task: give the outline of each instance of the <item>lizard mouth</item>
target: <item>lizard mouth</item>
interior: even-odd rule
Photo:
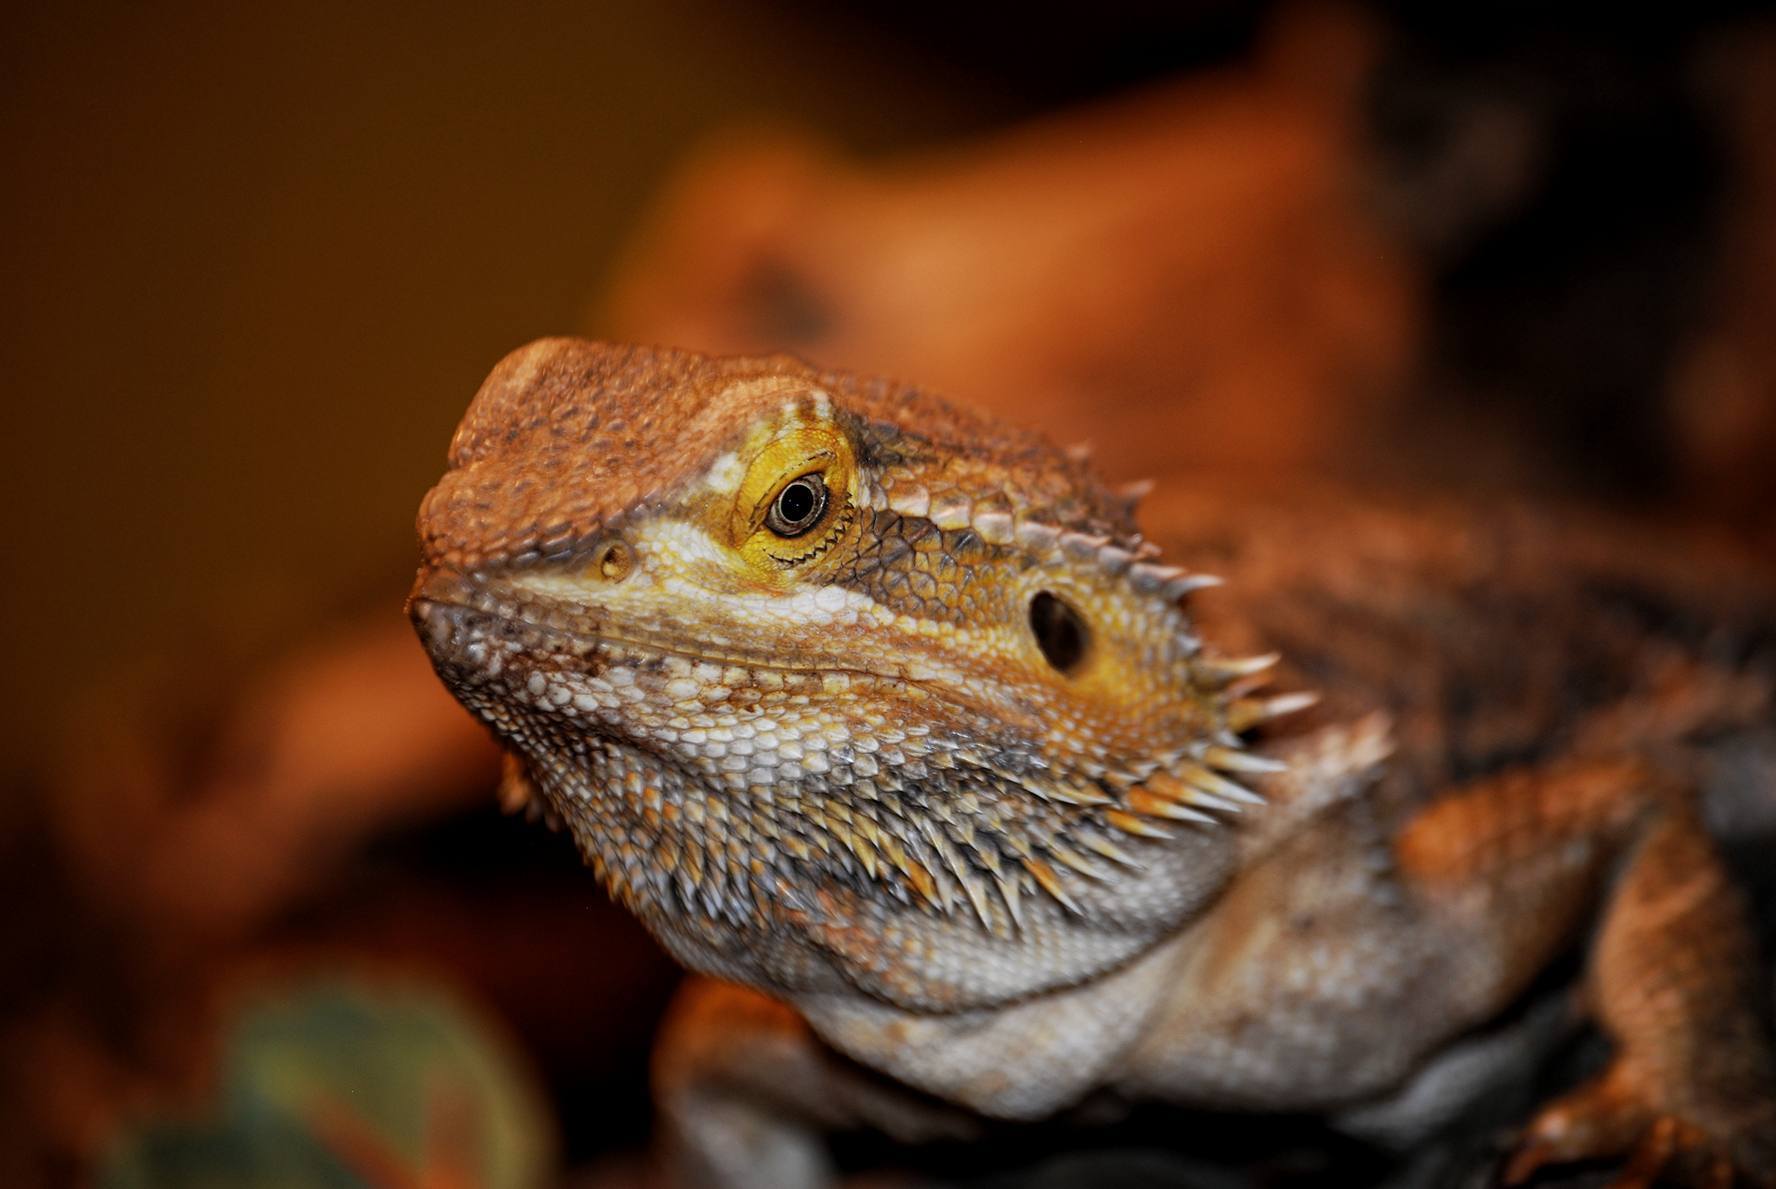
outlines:
[[[876,668],[850,662],[787,665],[780,654],[718,650],[615,631],[592,621],[584,610],[528,594],[508,593],[487,576],[444,570],[421,571],[406,609],[441,679],[462,698],[473,687],[535,671],[561,670],[597,675],[613,667],[651,669],[675,663],[733,667],[790,680],[817,683],[809,689],[816,698],[832,678],[875,687],[878,696],[910,695],[925,700],[932,725],[997,738],[1021,750],[1042,736],[1041,720],[1033,711],[990,696],[965,674],[924,671],[909,663],[888,663]]]
[[[542,621],[538,614],[515,613],[509,605],[502,611],[498,596],[482,589],[478,597],[442,597],[424,579],[408,601],[408,611],[443,681],[472,708],[486,702],[473,688],[488,682],[522,680],[527,672],[560,668],[595,675],[617,666],[645,669],[679,660],[693,664],[732,666],[756,673],[769,673],[823,687],[832,678],[874,685],[873,697],[912,696],[926,705],[917,722],[901,723],[917,734],[965,735],[983,746],[974,763],[1005,784],[1023,787],[1028,783],[1021,763],[987,758],[999,753],[1022,755],[1037,747],[1041,723],[1026,712],[986,700],[967,684],[943,684],[921,674],[902,671],[885,672],[849,665],[789,666],[778,660],[749,655],[725,655]],[[677,764],[668,749],[644,748],[658,763]],[[506,672],[512,658],[518,673]]]
[[[900,664],[881,670],[850,665],[786,665],[779,654],[695,647],[641,633],[618,633],[592,621],[582,610],[531,595],[520,597],[503,593],[483,577],[440,569],[422,571],[407,601],[407,612],[435,664],[464,663],[480,668],[499,663],[492,658],[521,641],[532,646],[543,643],[558,662],[587,668],[621,653],[624,660],[678,658],[695,663],[738,667],[750,670],[804,676],[834,675],[918,687],[936,696],[950,697],[929,677]]]

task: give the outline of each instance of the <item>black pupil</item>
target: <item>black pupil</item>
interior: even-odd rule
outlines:
[[[799,526],[814,514],[817,504],[817,497],[811,484],[806,479],[793,482],[780,493],[778,500],[778,512],[782,519],[791,526]]]
[[[1059,672],[1068,673],[1076,667],[1084,657],[1087,645],[1087,628],[1079,613],[1065,601],[1046,591],[1036,593],[1030,604],[1029,615],[1032,632],[1046,660]]]

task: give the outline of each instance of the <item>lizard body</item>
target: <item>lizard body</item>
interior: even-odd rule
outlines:
[[[686,1176],[753,1184],[817,1183],[827,1174],[819,1131],[862,1121],[914,1139],[963,1126],[958,1110],[1039,1119],[1097,1092],[1213,1106],[1333,1112],[1410,1101],[1442,1053],[1513,1002],[1552,957],[1591,936],[1590,1003],[1619,1050],[1610,1072],[1539,1114],[1509,1172],[1521,1180],[1547,1161],[1626,1155],[1679,1173],[1776,1179],[1776,1093],[1744,912],[1695,815],[1712,782],[1767,805],[1775,787],[1771,587],[1752,567],[1647,557],[1646,548],[1506,509],[1488,518],[1178,495],[1157,508],[1165,552],[1137,529],[1132,501],[1044,442],[903,386],[814,369],[789,358],[731,359],[549,339],[503,360],[472,404],[419,518],[424,564],[409,608],[442,678],[512,751],[507,791],[562,821],[606,884],[687,967],[729,982],[690,991],[661,1047],[656,1088]],[[1167,558],[1216,569],[1234,589],[1198,597],[1214,581]]]

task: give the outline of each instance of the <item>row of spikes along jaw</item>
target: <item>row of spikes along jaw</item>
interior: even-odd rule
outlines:
[[[481,589],[478,608],[541,632],[550,660],[540,668],[511,663],[490,677],[484,665],[439,667],[456,690],[523,758],[509,767],[507,798],[566,823],[612,892],[648,919],[690,917],[754,928],[775,910],[819,911],[810,889],[829,884],[875,901],[888,910],[971,918],[996,938],[1017,936],[1037,895],[1077,917],[1181,834],[1213,832],[1263,800],[1248,786],[1281,766],[1243,748],[1245,731],[1312,703],[1310,694],[1259,695],[1275,657],[1217,658],[1202,648],[1181,608],[1186,597],[1219,581],[1160,562],[1158,549],[1135,534],[1089,532],[1020,513],[1002,494],[976,498],[952,487],[938,493],[892,468],[855,465],[847,481],[846,533],[891,531],[921,550],[1034,575],[1071,574],[1077,590],[1105,592],[1166,637],[1153,661],[1187,713],[1171,717],[1171,738],[1147,737],[1138,751],[1110,752],[1076,736],[1094,731],[1090,709],[1041,741],[1009,736],[993,697],[950,700],[899,681],[860,678],[835,691],[828,674],[666,656],[604,637],[588,652],[583,622],[550,575],[587,572],[616,590],[681,526],[661,501],[600,526],[599,532],[522,560],[517,587]],[[824,550],[830,587],[850,581],[844,600],[891,596],[841,545]],[[1065,675],[1046,674],[1053,698],[1030,711],[1042,721],[1059,705],[1079,710]],[[991,684],[1005,674],[967,673],[958,681]],[[530,640],[507,660],[535,654],[540,640]],[[1131,509],[1142,487],[1121,493]]]

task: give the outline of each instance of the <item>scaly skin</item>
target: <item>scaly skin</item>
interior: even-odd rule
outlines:
[[[722,980],[688,990],[660,1048],[656,1084],[677,1170],[687,1181],[816,1185],[829,1175],[820,1132],[862,1122],[908,1138],[965,1132],[972,1115],[1043,1118],[1095,1092],[1221,1107],[1338,1112],[1412,1128],[1460,1110],[1452,1057],[1556,955],[1591,937],[1587,1001],[1618,1046],[1612,1070],[1533,1120],[1508,1174],[1522,1180],[1547,1161],[1630,1156],[1632,1173],[1776,1182],[1776,1094],[1743,908],[1695,818],[1696,793],[1729,778],[1771,798],[1770,590],[1755,573],[1691,567],[1508,511],[1480,521],[1311,501],[1174,499],[1153,509],[1176,555],[1226,574],[1231,592],[1192,597],[1215,580],[1167,565],[1135,526],[1131,499],[1104,489],[1077,459],[913,390],[773,358],[734,360],[551,339],[503,360],[473,402],[419,519],[425,561],[409,609],[444,681],[511,749],[507,792],[562,822],[605,883],[687,967]]]

